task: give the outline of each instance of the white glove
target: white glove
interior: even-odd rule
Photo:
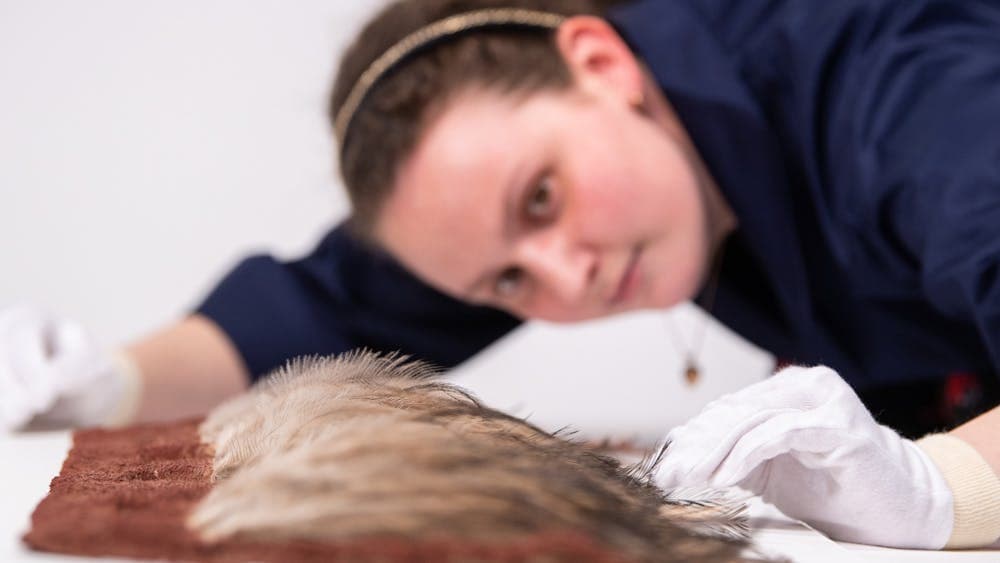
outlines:
[[[135,368],[126,358],[103,352],[78,323],[54,317],[38,308],[19,306],[0,311],[0,432],[21,429],[30,422],[33,427],[56,427],[123,424],[133,416],[138,398],[140,379]]]
[[[859,543],[905,548],[940,549],[948,542],[953,526],[953,495],[936,464],[914,443],[875,421],[850,387],[830,368],[785,368],[773,377],[712,402],[693,420],[669,432],[667,451],[655,477],[659,484],[668,489],[684,486],[739,487],[756,493],[791,517],[798,518],[835,539]]]

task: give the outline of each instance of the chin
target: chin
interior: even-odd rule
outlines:
[[[638,308],[644,310],[663,310],[672,308],[690,299],[689,297],[682,298],[678,298],[675,296],[664,297],[652,299]]]
[[[547,314],[528,316],[526,317],[522,315],[521,318],[529,318],[555,324],[570,324],[587,321],[596,320],[614,315],[625,311],[611,309],[600,311],[593,311],[582,313],[578,311],[555,314]]]
[[[664,309],[671,308],[681,303],[694,299],[700,287],[700,272],[682,271],[675,269],[670,274],[676,276],[681,275],[681,279],[665,277],[662,286],[654,287],[646,301],[644,308],[649,309]]]

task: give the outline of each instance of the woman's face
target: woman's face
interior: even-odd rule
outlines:
[[[611,92],[576,87],[563,92],[541,93],[519,98],[475,90],[457,97],[429,126],[411,157],[401,166],[394,190],[382,210],[375,229],[376,237],[398,260],[431,285],[460,300],[499,307],[521,317],[566,322],[595,318],[635,309],[668,307],[694,295],[703,277],[709,247],[703,191],[690,150],[666,128]]]

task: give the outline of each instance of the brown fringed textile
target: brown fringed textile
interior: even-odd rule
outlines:
[[[546,533],[529,536],[522,540],[501,545],[439,540],[420,542],[388,538],[327,544],[300,541],[277,544],[228,541],[210,545],[203,543],[184,527],[184,519],[194,506],[211,488],[212,452],[198,440],[199,419],[170,424],[137,426],[120,430],[84,430],[74,433],[74,443],[58,477],[53,479],[49,493],[32,514],[32,529],[23,539],[33,549],[74,555],[219,562],[253,561],[270,562],[404,562],[408,563],[509,562],[573,562],[608,563],[625,561],[584,536],[570,533]]]

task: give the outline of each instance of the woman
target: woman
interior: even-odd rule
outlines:
[[[570,322],[639,308],[668,307],[718,283],[710,313],[787,362],[830,364],[894,427],[919,403],[913,393],[897,406],[879,396],[958,372],[978,374],[979,412],[993,405],[1000,354],[1000,285],[1000,140],[990,126],[1000,114],[1000,9],[985,2],[886,2],[640,1],[607,6],[575,1],[422,1],[393,3],[368,26],[343,61],[331,104],[344,177],[355,209],[350,223],[330,233],[311,256],[290,265],[253,257],[228,276],[189,320],[131,348],[117,369],[78,353],[101,368],[51,367],[52,376],[24,384],[36,400],[19,417],[78,409],[107,416],[110,403],[148,419],[199,411],[244,388],[246,381],[299,354],[336,352],[360,346],[403,351],[448,366],[460,362],[528,317]],[[1000,491],[976,502],[976,525],[967,523],[965,477],[977,474],[975,491],[996,491],[1000,454],[989,438],[1000,417],[995,410],[958,429],[950,439],[919,447],[878,426],[836,374],[792,371],[723,401],[675,433],[663,476],[665,484],[744,485],[836,537],[889,545],[928,547],[982,545],[1000,536]],[[908,416],[913,437],[958,420]],[[18,322],[40,334],[53,325],[27,311]],[[817,501],[801,500],[801,486],[829,485]],[[741,455],[712,456],[705,445],[730,444]],[[820,439],[816,430],[839,419],[837,439]],[[55,351],[87,349],[69,337],[56,340]],[[960,453],[972,460],[959,469],[943,467]],[[790,421],[776,415],[790,409],[813,413]],[[744,423],[767,412],[765,432]],[[39,351],[30,365],[50,365]]]

